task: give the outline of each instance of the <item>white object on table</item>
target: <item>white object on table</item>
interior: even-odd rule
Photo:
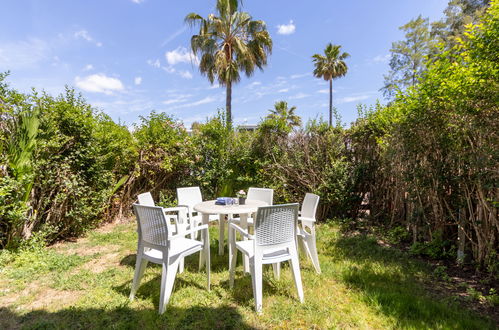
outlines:
[[[224,247],[224,230],[225,226],[224,223],[225,215],[240,214],[240,225],[243,229],[247,229],[247,221],[248,215],[256,212],[259,207],[269,205],[265,202],[256,200],[247,199],[245,205],[216,205],[215,200],[207,201],[196,204],[193,208],[197,212],[202,214],[202,224],[208,224],[210,219],[209,216],[215,214],[219,214],[219,255],[223,255]],[[249,272],[249,263],[246,257],[244,260],[244,266],[245,272]],[[200,269],[204,264],[204,253],[201,253],[200,260]]]

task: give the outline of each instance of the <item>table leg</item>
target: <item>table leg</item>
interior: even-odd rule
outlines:
[[[200,251],[199,264],[199,269],[200,271],[205,264],[206,260],[206,258],[204,252],[204,250],[202,250]],[[202,224],[209,224],[209,214],[202,213]],[[205,235],[202,235],[203,241],[206,239]]]
[[[240,222],[241,228],[247,231],[248,229],[247,221],[248,215],[249,214],[240,214]],[[249,259],[244,253],[243,255],[243,268],[245,273],[249,273]],[[242,239],[247,240],[246,236]]]
[[[225,216],[224,214],[220,214],[219,217],[219,255],[223,255],[224,253],[224,236],[225,220]]]

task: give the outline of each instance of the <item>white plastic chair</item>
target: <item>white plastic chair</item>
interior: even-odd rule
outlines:
[[[187,207],[174,207],[172,208],[163,208],[164,213],[167,220],[167,224],[169,228],[169,233],[176,234],[184,232],[190,227],[186,220],[187,216]],[[156,206],[152,196],[150,192],[144,192],[146,193],[139,194],[137,198],[140,205],[151,206]],[[184,259],[182,258],[179,265],[178,272],[181,273],[184,271]],[[166,214],[171,213],[176,211],[177,215]],[[173,224],[171,223],[173,219]]]
[[[306,252],[306,253],[311,260],[317,273],[320,274],[321,272],[316,244],[316,233],[315,229],[316,213],[320,197],[317,195],[310,193],[306,193],[304,200],[303,200],[299,218],[298,219],[301,223],[298,228],[298,232],[297,236],[302,247]]]
[[[163,208],[165,215],[167,219],[167,224],[169,227],[169,231],[173,233],[178,233],[186,230],[189,226],[186,220],[187,214],[187,207],[174,207],[172,208],[166,208],[168,209]],[[137,196],[138,202],[140,205],[151,206],[156,206],[152,196],[150,192],[145,192]],[[177,216],[173,216],[168,214],[166,214],[170,212],[177,212]],[[173,226],[172,223],[172,219],[173,221]]]
[[[210,265],[209,242],[209,233],[207,224],[189,230],[187,233],[193,233],[199,231],[203,231],[203,241],[189,239],[181,234],[173,235],[170,234],[163,208],[159,207],[134,204],[133,206],[134,212],[137,218],[138,228],[138,241],[137,256],[135,270],[130,296],[130,300],[134,299],[137,290],[146,267],[149,261],[155,263],[162,265],[161,287],[159,305],[159,314],[163,313],[171,295],[176,274],[179,263],[184,257],[203,250],[206,256],[207,282],[207,287],[210,291]]]
[[[258,188],[250,187],[248,190],[247,199],[254,200],[262,201],[267,203],[269,205],[273,205],[273,193],[274,193],[273,189],[267,188]],[[254,225],[254,214],[252,217],[248,217],[247,222],[248,227]],[[240,222],[240,218],[236,217],[230,219],[231,222],[235,222],[236,223]]]
[[[250,261],[250,270],[252,278],[253,293],[255,302],[255,308],[257,312],[262,312],[262,264],[273,264],[289,260],[291,264],[291,267],[300,302],[303,302],[304,297],[296,242],[296,236],[298,209],[298,204],[283,204],[285,205],[267,206],[258,208],[255,220],[255,234],[251,235],[236,224],[231,222],[229,224],[229,250],[230,286],[232,289],[234,282],[234,275],[237,258],[237,250],[248,256]],[[249,240],[235,241],[236,231]]]
[[[178,206],[180,207],[184,206],[188,208],[187,214],[189,222],[192,226],[196,226],[202,223],[202,218],[200,214],[194,214],[198,212],[193,209],[195,205],[203,201],[201,192],[200,187],[197,186],[193,187],[185,187],[177,188],[177,194]],[[218,220],[218,216],[214,215],[210,215],[210,221]]]
[[[193,209],[195,205],[203,201],[201,192],[200,187],[196,186],[194,187],[185,187],[177,188],[177,195],[178,207],[187,207],[187,215],[188,221],[191,227],[195,227],[202,224],[202,216]],[[214,221],[218,220],[223,221],[218,215],[209,215],[209,221]],[[222,229],[219,237],[219,241],[223,249],[224,234]],[[224,228],[224,224],[221,224],[220,228]]]

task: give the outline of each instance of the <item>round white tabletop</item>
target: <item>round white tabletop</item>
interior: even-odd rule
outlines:
[[[257,212],[258,207],[269,205],[265,202],[257,200],[252,200],[246,199],[245,204],[241,205],[215,205],[216,200],[205,201],[194,205],[193,210],[202,214],[202,224],[208,224],[210,220],[209,215],[212,214],[219,214],[219,255],[224,255],[224,241],[225,215],[229,215],[229,217],[234,214],[239,214],[240,218],[240,225],[243,229],[247,229],[247,221],[248,215]],[[205,257],[203,252],[201,250],[199,268],[201,269],[205,263]],[[249,264],[246,256],[244,259],[244,268],[247,273],[249,270]]]
[[[251,200],[247,199],[244,205],[216,205],[215,200],[205,201],[197,204],[193,207],[195,211],[205,214],[247,214],[256,212],[258,207],[269,205],[265,202],[256,200]]]

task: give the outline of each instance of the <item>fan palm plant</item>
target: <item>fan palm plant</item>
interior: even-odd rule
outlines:
[[[279,101],[274,104],[274,109],[269,109],[270,113],[267,117],[269,118],[280,119],[286,122],[286,125],[290,128],[296,127],[301,125],[301,118],[295,114],[296,106],[293,106],[289,109],[286,101]]]
[[[211,14],[205,19],[197,13],[189,13],[184,20],[192,26],[199,25],[199,33],[192,36],[191,41],[191,47],[193,52],[200,57],[199,68],[201,74],[206,75],[211,83],[217,80],[220,85],[226,87],[226,106],[227,122],[230,127],[232,120],[231,102],[232,96],[232,85],[240,81],[240,71],[244,72],[248,77],[252,75],[256,67],[262,70],[267,63],[267,57],[272,51],[272,41],[263,21],[254,19],[246,12],[238,11],[239,0],[217,0],[216,9],[217,15]]]
[[[314,76],[329,81],[329,119],[329,125],[332,126],[333,106],[333,95],[332,80],[343,76],[347,73],[348,67],[344,60],[350,56],[348,53],[340,51],[341,46],[330,43],[326,47],[323,55],[319,54],[315,54],[312,56],[315,67],[314,72]]]

